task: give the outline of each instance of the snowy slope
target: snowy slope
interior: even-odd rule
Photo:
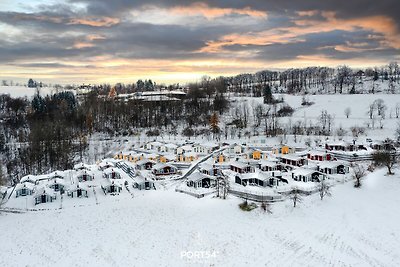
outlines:
[[[8,94],[12,97],[16,98],[17,97],[29,97],[27,98],[33,97],[36,92],[36,88],[30,88],[23,86],[0,86],[0,94]],[[56,93],[56,89],[52,87],[42,87],[44,88],[40,88],[40,94],[42,95],[46,95]]]
[[[400,266],[400,229],[398,207],[400,200],[400,175],[389,177],[384,176],[385,170],[380,170],[368,177],[361,189],[354,189],[351,183],[336,186],[333,190],[333,196],[320,201],[316,195],[305,198],[298,208],[293,209],[290,202],[273,204],[273,215],[264,214],[258,209],[251,212],[243,212],[236,206],[240,201],[232,196],[228,201],[210,198],[198,199],[171,191],[143,191],[134,198],[112,198],[97,205],[77,207],[69,207],[59,210],[0,215],[1,242],[0,253],[0,266],[40,266],[159,266],[352,266]],[[216,256],[207,258],[181,258],[181,253],[188,251],[207,251]]]

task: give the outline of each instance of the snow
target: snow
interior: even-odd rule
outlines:
[[[133,199],[127,193],[116,196],[103,196],[98,206],[92,198],[76,200],[93,203],[88,205],[65,206],[61,209],[32,212],[21,214],[1,213],[0,218],[1,239],[0,266],[55,266],[202,266],[400,266],[400,232],[399,215],[396,204],[400,202],[400,175],[385,176],[385,170],[379,170],[367,177],[361,189],[355,189],[351,182],[335,186],[332,197],[319,200],[318,195],[309,196],[295,209],[289,201],[272,204],[272,216],[257,209],[247,213],[238,208],[240,200],[231,196],[226,200],[207,197],[200,199],[168,190],[138,192]],[[210,257],[181,257],[188,252],[208,252]]]
[[[31,88],[23,86],[0,86],[0,94],[8,94],[12,97],[29,97],[27,98],[33,97],[36,92],[36,88]],[[41,87],[39,91],[41,95],[49,95],[54,94],[58,91],[55,88],[51,87]]]

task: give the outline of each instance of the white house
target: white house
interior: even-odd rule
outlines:
[[[77,171],[82,170],[90,170],[90,166],[86,164],[83,163],[79,163],[74,165],[73,169]]]
[[[52,189],[56,192],[60,191],[61,192],[63,193],[65,189],[65,181],[62,179],[58,178],[54,178],[48,181],[48,187]]]
[[[218,149],[218,145],[210,143],[206,143],[204,144],[198,144],[194,145],[193,149],[193,153],[194,152],[200,155],[208,155],[212,153],[215,149]]]
[[[118,168],[114,168],[110,167],[112,168],[108,168],[103,171],[103,177],[109,179],[122,179],[121,174]]]
[[[36,205],[44,203],[53,202],[55,199],[56,201],[56,195],[52,189],[44,187],[40,187],[36,192],[34,196],[35,205]]]
[[[187,186],[197,188],[208,188],[215,187],[216,185],[216,177],[212,176],[196,171],[189,176],[187,182]]]
[[[176,150],[177,155],[181,155],[185,153],[193,152],[193,146],[191,145],[185,145],[178,147]]]
[[[176,150],[178,146],[176,144],[168,143],[167,144],[163,144],[160,148],[160,152],[175,154],[176,152]]]
[[[158,151],[159,151],[159,150],[163,144],[162,143],[157,141],[155,141],[147,143],[145,147],[147,150]]]
[[[321,181],[326,179],[327,178],[326,174],[323,173],[312,169],[298,168],[293,170],[292,171],[292,177],[295,181],[310,182],[321,182]]]
[[[157,176],[166,175],[173,175],[177,174],[178,170],[175,166],[169,164],[161,163],[156,163],[152,168],[152,173]]]
[[[122,186],[117,180],[113,179],[107,179],[109,178],[105,179],[101,182],[101,187],[104,193],[106,194],[108,193],[113,194],[118,193],[122,190]]]
[[[73,198],[74,197],[88,197],[88,192],[89,188],[84,184],[80,183],[75,184],[71,185],[67,191],[67,195]]]
[[[345,174],[349,173],[349,168],[348,164],[342,161],[324,161],[326,162],[322,162],[318,163],[317,168],[317,170],[323,173],[328,174]]]
[[[82,170],[77,171],[75,175],[79,182],[90,181],[92,181],[94,178],[94,176],[92,172],[85,169],[80,169]]]
[[[29,182],[23,182],[25,183],[20,183],[16,185],[15,190],[15,196],[17,197],[31,195],[34,193],[35,189],[35,185]]]

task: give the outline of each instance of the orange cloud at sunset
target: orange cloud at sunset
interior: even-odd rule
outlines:
[[[85,25],[95,27],[109,27],[117,24],[121,21],[117,18],[107,17],[87,17],[85,18],[71,18],[67,24],[72,25]]]
[[[279,44],[300,42],[304,41],[302,36],[309,34],[325,32],[330,32],[335,30],[339,30],[351,32],[355,31],[360,28],[374,32],[383,35],[385,39],[380,45],[392,47],[398,49],[400,48],[400,34],[393,19],[383,16],[378,16],[350,19],[337,19],[334,13],[330,12],[322,12],[323,17],[327,20],[323,21],[308,19],[294,20],[293,22],[297,26],[277,28],[259,32],[244,34],[234,34],[226,35],[215,41],[209,41],[206,46],[202,48],[199,52],[219,53],[224,51],[224,46],[239,45],[267,45],[279,43]],[[342,45],[337,51],[345,50]]]
[[[188,6],[178,6],[170,8],[170,12],[181,15],[187,15],[191,16],[196,15],[201,15],[209,19],[226,15],[231,14],[236,14],[245,15],[258,18],[267,18],[267,13],[263,11],[254,10],[249,7],[246,7],[242,9],[230,8],[223,8],[211,7],[205,3],[200,2],[196,2]]]

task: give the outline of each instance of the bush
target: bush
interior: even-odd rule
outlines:
[[[255,203],[250,203],[250,205],[247,201],[247,200],[245,201],[240,204],[239,203],[239,208],[244,211],[250,211],[258,207],[257,206]]]
[[[283,117],[290,116],[294,113],[294,109],[288,105],[286,105],[288,104],[284,105],[278,110],[277,114],[279,117]]]

